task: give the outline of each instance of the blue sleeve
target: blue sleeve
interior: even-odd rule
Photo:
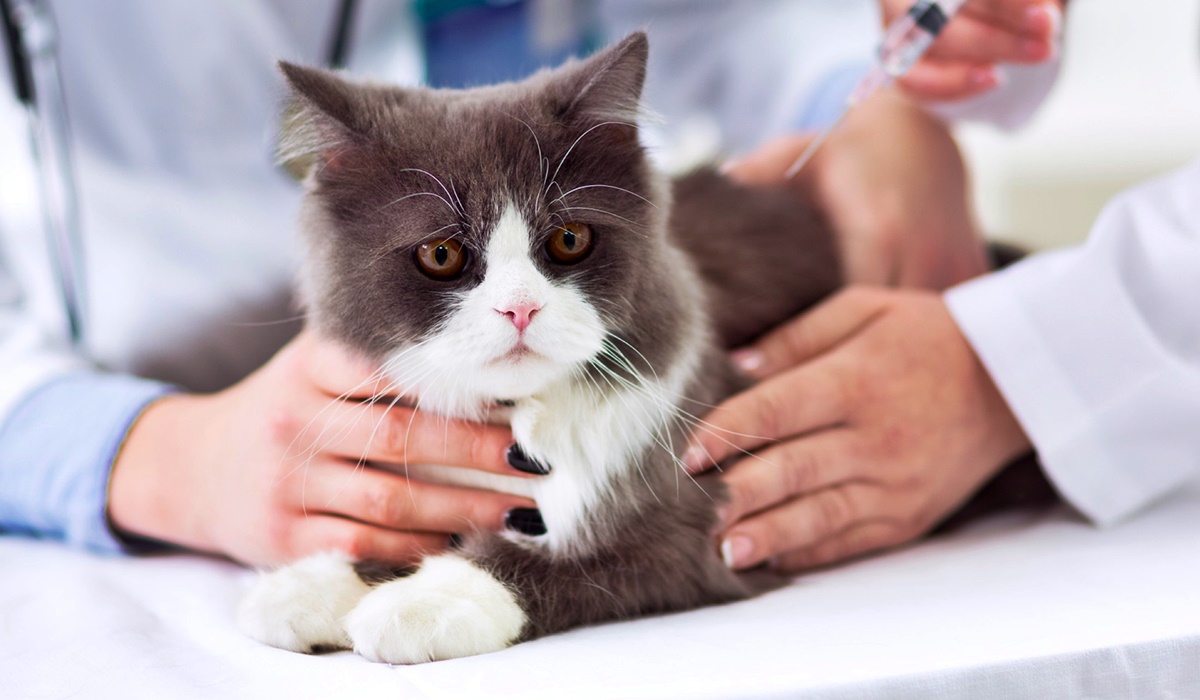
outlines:
[[[811,91],[802,111],[797,117],[794,124],[797,129],[803,131],[812,131],[821,129],[832,125],[842,113],[853,90],[871,67],[871,62],[864,59],[844,63],[827,72]]]
[[[172,391],[170,386],[129,376],[80,373],[60,377],[38,388],[17,405],[0,428],[0,531],[63,540],[74,546],[109,553],[127,551],[128,546],[114,535],[107,520],[107,491],[112,463],[131,425],[151,401]]]

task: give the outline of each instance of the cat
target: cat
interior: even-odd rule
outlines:
[[[281,158],[306,176],[301,228],[307,252],[301,287],[309,324],[377,362],[422,410],[471,419],[506,417],[525,456],[550,470],[538,479],[517,479],[446,467],[406,465],[410,477],[521,493],[536,499],[541,517],[530,534],[470,532],[448,553],[429,556],[406,575],[367,584],[348,560],[333,553],[311,557],[262,576],[239,609],[240,627],[261,642],[297,651],[347,647],[374,661],[412,663],[497,651],[511,644],[582,625],[733,601],[750,595],[753,587],[724,564],[715,542],[716,510],[726,495],[715,477],[687,477],[678,461],[700,414],[745,385],[724,359],[727,348],[744,344],[838,289],[842,277],[833,233],[793,187],[742,187],[705,168],[671,182],[653,168],[641,143],[637,118],[649,47],[641,32],[593,55],[514,83],[463,90],[412,89],[352,82],[332,72],[280,63],[292,92]]]

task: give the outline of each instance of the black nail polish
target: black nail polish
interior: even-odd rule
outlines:
[[[550,467],[527,457],[523,451],[515,442],[508,450],[506,454],[506,460],[510,466],[520,471],[530,474],[541,475],[545,475],[550,473]]]
[[[516,508],[508,512],[505,517],[505,526],[509,529],[526,535],[535,536],[546,534],[547,529],[539,510],[532,508]]]

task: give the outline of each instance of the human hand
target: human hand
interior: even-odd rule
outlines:
[[[927,52],[898,83],[914,97],[926,100],[948,101],[965,99],[982,94],[1000,85],[996,65],[1002,63],[1034,64],[1048,60],[1056,54],[1064,0],[968,0]],[[910,9],[913,0],[880,0],[885,26]]]
[[[173,395],[153,403],[135,423],[112,469],[108,516],[119,531],[200,550],[221,553],[248,564],[276,564],[320,551],[339,550],[355,559],[404,564],[445,548],[451,533],[501,528],[509,509],[536,507],[526,498],[406,480],[405,476],[362,464],[365,459],[401,464],[428,463],[469,467],[512,476],[529,476],[507,465],[506,454],[513,442],[509,429],[446,419],[400,406],[388,408],[391,399],[369,400],[390,388],[386,379],[333,344],[305,331],[251,376],[229,389],[211,396]]]
[[[883,91],[853,112],[790,182],[813,200],[837,234],[844,276],[848,284],[942,289],[988,271],[985,243],[973,219],[968,199],[967,174],[959,149],[945,125],[910,100],[893,91]],[[753,184],[775,184],[785,181],[785,173],[810,142],[812,135],[792,135],[772,141],[750,155],[727,166],[726,173],[737,181]]]
[[[827,564],[914,540],[955,510],[1007,462],[1030,448],[1030,443],[938,295],[929,292],[852,288],[839,294],[734,355],[735,363],[761,382],[711,411],[684,459],[693,473],[740,453],[745,453],[721,475],[732,499],[721,511],[722,553],[730,567],[744,569],[766,561],[779,570],[792,571]]]

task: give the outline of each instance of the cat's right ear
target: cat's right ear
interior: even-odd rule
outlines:
[[[351,82],[330,71],[280,61],[278,65],[292,93],[283,114],[278,147],[279,162],[286,171],[298,179],[306,177],[315,166],[336,170],[363,147],[372,130],[368,118],[371,110],[366,106],[368,88]]]

